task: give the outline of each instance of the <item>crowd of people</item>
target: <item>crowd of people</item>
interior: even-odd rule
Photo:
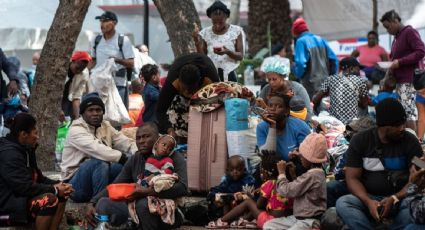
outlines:
[[[205,227],[211,229],[235,228],[286,229],[342,229],[344,225],[349,229],[425,229],[425,223],[425,160],[422,148],[425,129],[425,74],[420,70],[425,54],[425,46],[418,32],[410,26],[403,25],[397,12],[393,10],[382,15],[381,22],[388,32],[395,37],[389,55],[378,43],[378,34],[372,31],[367,34],[368,43],[357,48],[350,56],[339,60],[325,39],[310,32],[307,23],[300,17],[293,22],[294,58],[290,58],[291,48],[276,44],[270,57],[265,59],[258,72],[267,82],[256,99],[251,101],[251,110],[262,119],[255,127],[256,153],[261,160],[256,164],[248,166],[244,156],[234,155],[228,158],[221,182],[211,187],[204,200],[208,203]],[[18,58],[5,56],[0,49],[0,67],[7,76],[8,82],[0,75],[0,111],[10,132],[0,139],[0,226],[34,223],[35,229],[58,229],[64,213],[66,202],[86,203],[86,228],[94,228],[107,217],[109,229],[166,229],[177,228],[191,218],[181,211],[178,199],[190,195],[188,169],[184,152],[176,150],[188,143],[191,99],[200,89],[215,83],[225,81],[237,81],[236,70],[244,56],[245,34],[241,27],[226,23],[231,11],[222,2],[216,1],[206,11],[213,25],[200,31],[196,26],[192,35],[197,52],[180,56],[169,66],[167,78],[161,78],[161,69],[149,55],[146,46],[133,47],[129,38],[114,30],[119,18],[114,13],[107,11],[98,17],[102,33],[93,40],[90,52],[77,51],[72,54],[66,78],[62,99],[62,113],[72,121],[64,143],[60,166],[61,181],[48,179],[37,166],[36,154],[39,136],[35,119],[27,105],[35,79],[35,67],[26,72],[20,70]],[[113,125],[104,117],[107,105],[93,83],[91,73],[95,68],[101,68],[112,58],[117,67],[113,77],[115,86],[131,120],[129,124]],[[131,184],[131,192],[118,200],[113,197],[107,185]],[[370,84],[380,84],[378,95],[370,95]],[[135,137],[125,136],[122,131],[134,127]],[[381,61],[392,61],[388,69],[376,65]],[[33,64],[37,65],[39,57],[37,52],[33,57]],[[376,108],[373,114],[367,110],[372,106]],[[289,74],[295,75],[296,80],[289,80]],[[329,105],[324,99],[329,97]]]

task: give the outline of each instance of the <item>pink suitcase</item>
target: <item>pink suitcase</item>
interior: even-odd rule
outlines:
[[[227,146],[225,126],[225,111],[223,107],[215,111],[207,113],[202,113],[192,109],[190,109],[189,115],[188,138],[187,164],[188,176],[188,185],[190,190],[201,192],[208,191],[211,187],[219,184],[221,180],[221,177],[225,175],[227,159]]]

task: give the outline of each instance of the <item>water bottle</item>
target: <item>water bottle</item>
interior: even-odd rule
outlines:
[[[98,224],[94,230],[107,230],[108,228],[109,217],[106,215],[102,215],[96,214],[96,216],[95,216],[99,223]]]
[[[255,84],[254,79],[254,73],[253,66],[251,65],[247,65],[247,66],[244,72],[244,85],[253,85]]]

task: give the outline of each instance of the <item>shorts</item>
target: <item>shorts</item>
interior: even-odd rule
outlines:
[[[258,215],[257,220],[257,226],[262,229],[264,224],[268,221],[269,221],[275,218],[275,217],[271,215],[265,211],[263,211]]]
[[[400,101],[404,108],[406,113],[407,119],[409,121],[413,121],[417,120],[417,111],[415,102],[415,98],[416,92],[413,86],[413,84],[409,83],[401,83],[396,85],[396,92],[400,95],[401,101]]]

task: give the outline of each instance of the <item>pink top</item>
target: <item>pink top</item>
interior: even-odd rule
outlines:
[[[292,199],[288,199],[277,193],[276,188],[276,180],[268,180],[261,185],[261,196],[266,199],[268,200],[268,202],[266,208],[268,211],[273,210],[277,210],[292,209],[293,204],[293,200]]]
[[[356,48],[360,54],[359,57],[359,63],[367,67],[374,67],[377,62],[382,61],[380,55],[383,54],[387,56],[387,57],[389,61],[389,56],[388,54],[382,46],[376,45],[375,46],[371,48],[366,44],[367,45],[362,45]]]

